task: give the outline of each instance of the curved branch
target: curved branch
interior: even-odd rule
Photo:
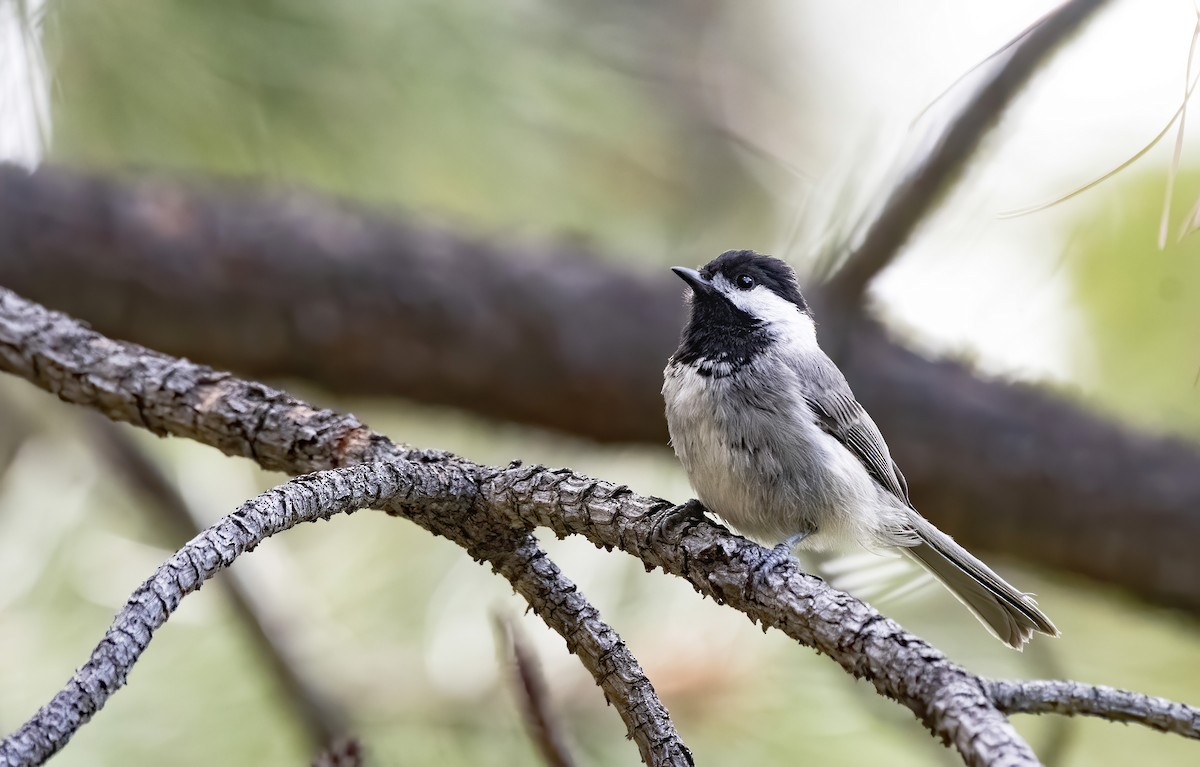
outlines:
[[[1005,60],[952,120],[933,147],[889,194],[881,210],[868,226],[860,242],[826,286],[831,298],[846,306],[856,305],[867,285],[896,255],[915,230],[935,208],[944,192],[956,181],[985,138],[1028,81],[1056,50],[1103,6],[1107,0],[1071,0],[1045,16],[997,54]]]
[[[286,470],[322,462],[337,465],[385,461],[388,471],[403,476],[408,491],[383,506],[459,543],[475,556],[488,559],[543,616],[581,655],[601,684],[630,670],[623,661],[607,667],[608,655],[625,649],[607,626],[595,630],[596,616],[525,531],[541,525],[560,535],[581,534],[598,546],[622,549],[652,566],[687,579],[695,589],[831,657],[850,674],[869,680],[880,693],[909,707],[932,734],[953,745],[969,765],[1036,764],[1036,758],[1006,720],[1002,710],[1057,711],[1125,718],[1144,713],[1147,726],[1195,737],[1196,709],[1150,697],[1063,682],[1035,683],[993,682],[971,674],[870,607],[787,564],[763,576],[759,570],[767,551],[708,522],[697,521],[665,540],[656,535],[662,515],[674,511],[664,500],[638,496],[626,487],[559,470],[519,464],[492,469],[443,453],[401,449],[348,417],[313,409],[281,392],[101,336],[0,289],[0,368],[15,372],[71,401],[165,433],[197,439],[233,454],[254,456],[263,466]],[[649,708],[660,705],[640,673],[634,684],[620,687],[623,702],[647,696]]]
[[[1055,713],[1070,716],[1090,716],[1112,721],[1142,725],[1161,732],[1174,734],[1193,739],[1200,739],[1200,708],[1145,694],[1098,685],[1059,680],[1020,681],[1006,680],[988,681],[991,698],[1004,713],[1026,713],[1030,714]]]
[[[306,672],[286,638],[286,633],[273,627],[257,605],[247,580],[237,570],[229,572],[222,583],[234,614],[260,653],[283,692],[286,701],[315,751],[333,748],[345,739],[347,728],[345,713]],[[93,433],[100,459],[155,511],[171,532],[170,543],[174,546],[203,532],[197,525],[197,517],[178,489],[122,428],[100,415],[88,419],[87,428]]]
[[[423,465],[447,465],[477,484],[479,467],[439,451],[425,451],[399,446],[362,425],[354,417],[312,407],[280,391],[101,336],[69,318],[48,311],[0,287],[0,370],[16,373],[72,403],[91,407],[113,420],[133,423],[157,434],[187,437],[232,455],[250,457],[264,468],[295,474],[358,464],[410,461]],[[623,642],[528,534],[474,506],[476,496],[465,492],[434,505],[393,509],[434,533],[455,541],[476,558],[488,561],[580,658],[619,713],[646,764],[688,767],[693,760],[652,686]]]
[[[63,747],[81,726],[89,721],[124,682],[154,635],[186,596],[266,538],[300,524],[371,506],[413,489],[411,478],[404,474],[405,464],[370,464],[300,477],[260,495],[191,540],[135,590],[89,658],[59,693],[14,733],[0,743],[0,763],[9,767],[41,764]]]
[[[398,448],[349,417],[314,409],[284,393],[129,344],[116,342],[0,289],[0,368],[16,373],[73,403],[93,407],[115,419],[136,423],[159,433],[193,438],[232,454],[253,456],[263,467],[280,470],[310,470],[319,463],[335,466],[407,459],[444,477],[450,471],[461,473],[464,496],[427,506],[410,499],[387,508],[463,545],[473,556],[490,559],[501,573],[516,565],[525,531],[534,525],[546,525],[560,535],[582,534],[597,545],[621,549],[688,581],[700,591],[830,656],[852,675],[870,680],[879,692],[908,706],[932,734],[955,747],[969,766],[1037,764],[1036,757],[986,695],[982,681],[865,604],[789,566],[765,579],[754,578],[765,552],[760,546],[706,523],[687,529],[675,546],[654,546],[655,519],[670,506],[664,500],[637,496],[627,488],[576,475],[517,464],[492,470],[447,454]],[[538,566],[522,567],[513,587],[535,607],[540,594],[528,582],[545,583]],[[541,616],[556,629],[574,613],[547,609]],[[528,562],[551,566],[542,553],[529,551]],[[604,656],[589,659],[603,669]],[[604,685],[621,673],[601,678]]]

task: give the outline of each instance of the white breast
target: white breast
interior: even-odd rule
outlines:
[[[740,371],[727,377],[701,376],[693,367],[672,365],[666,371],[663,391],[672,444],[701,502],[743,533],[772,545],[803,531],[812,533],[803,545],[815,549],[838,549],[858,546],[877,547],[885,519],[895,515],[895,504],[880,496],[882,491],[855,456],[835,439],[821,430],[799,391],[797,381],[776,355],[768,352]],[[748,386],[750,381],[773,381],[773,392]]]

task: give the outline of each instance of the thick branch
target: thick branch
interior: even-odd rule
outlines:
[[[871,221],[860,242],[827,286],[829,294],[837,301],[846,305],[856,305],[867,285],[897,254],[916,229],[934,209],[944,193],[957,179],[984,140],[1025,85],[1063,43],[1083,26],[1108,0],[1070,0],[1043,18],[998,54],[1003,63],[952,119],[933,147],[889,194],[881,210]]]
[[[653,546],[656,518],[669,504],[633,494],[630,489],[560,471],[518,465],[493,470],[441,453],[401,450],[349,417],[315,410],[283,393],[128,344],[114,342],[3,290],[0,294],[0,367],[25,377],[69,402],[92,407],[115,419],[137,423],[158,433],[194,438],[235,455],[250,455],[266,468],[295,471],[312,467],[410,459],[442,475],[451,470],[472,478],[481,503],[464,496],[423,507],[413,501],[390,509],[458,542],[475,556],[489,558],[503,574],[508,563],[502,552],[520,552],[525,528],[544,524],[559,534],[582,534],[597,545],[621,549],[688,580],[700,593],[714,597],[830,656],[851,674],[868,679],[879,692],[908,706],[934,735],[957,748],[968,765],[1036,764],[1036,758],[989,699],[981,681],[864,604],[789,566],[763,580],[754,577],[765,553],[761,547],[706,523],[687,529],[676,546]],[[640,679],[603,678],[602,682],[617,686],[624,701],[635,700]],[[554,627],[578,613],[547,608],[540,614]],[[536,607],[537,591],[518,578],[512,585]],[[523,567],[524,577],[545,583],[536,567]],[[488,513],[505,513],[506,525]],[[604,656],[589,659],[603,669]]]
[[[1070,716],[1092,716],[1112,721],[1138,724],[1166,733],[1177,734],[1187,738],[1200,739],[1200,709],[1166,699],[1100,685],[1091,685],[1059,680],[1027,681],[996,680],[989,683],[992,699],[999,708],[1007,713],[1055,713]]]
[[[304,196],[276,200],[205,191],[167,182],[117,183],[55,169],[27,172],[0,165],[0,281],[83,316],[109,333],[255,375],[302,375],[338,390],[407,396],[603,439],[667,443],[660,394],[661,370],[683,324],[678,282],[669,272],[654,280],[572,251],[504,249]],[[960,363],[928,360],[897,344],[873,321],[850,318],[821,328],[839,331],[842,343],[830,349],[886,436],[923,513],[973,549],[997,551],[1128,588],[1147,599],[1200,613],[1200,562],[1186,542],[1200,538],[1200,455],[1195,445],[1137,434],[1055,395],[1031,387],[980,379]]]

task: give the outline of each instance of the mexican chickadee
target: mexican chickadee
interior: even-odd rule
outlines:
[[[790,266],[778,259],[743,250],[726,252],[698,271],[677,266],[672,270],[690,286],[690,315],[677,350],[665,368],[663,393],[672,444],[702,504],[750,536],[774,543],[784,557],[798,544],[817,551],[861,547],[872,550],[898,547],[937,577],[994,635],[1013,648],[1021,649],[1035,631],[1057,637],[1058,631],[1029,595],[1017,590],[918,513],[909,500],[905,481],[876,425],[855,398],[842,373],[818,346],[813,317]]]

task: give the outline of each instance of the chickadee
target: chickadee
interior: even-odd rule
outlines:
[[[816,552],[862,546],[870,551],[897,547],[931,572],[1000,640],[1020,650],[1035,631],[1057,637],[1058,631],[1029,595],[1017,590],[924,518],[912,507],[903,477],[875,423],[857,401],[842,373],[817,344],[814,320],[790,266],[778,259],[743,250],[724,253],[698,271],[677,266],[672,270],[690,286],[690,315],[677,350],[665,368],[663,393],[672,444],[702,504],[751,537],[774,543],[783,557],[799,544]]]

